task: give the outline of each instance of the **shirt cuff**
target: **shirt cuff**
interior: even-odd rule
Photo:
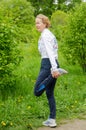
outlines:
[[[51,75],[52,73],[57,71],[58,73],[58,69],[56,68],[51,68]]]

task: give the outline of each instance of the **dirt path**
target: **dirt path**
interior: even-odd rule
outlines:
[[[64,124],[61,125],[56,127],[56,128],[43,127],[38,129],[39,130],[86,130],[86,120],[81,120],[77,119],[73,121],[69,121]]]

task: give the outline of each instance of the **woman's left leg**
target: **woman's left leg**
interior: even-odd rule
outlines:
[[[53,80],[46,89],[46,93],[49,105],[50,113],[49,119],[50,118],[55,119],[56,117],[56,104],[54,94],[54,90],[56,82],[57,79],[53,78]]]

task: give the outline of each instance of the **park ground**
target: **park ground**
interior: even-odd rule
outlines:
[[[82,120],[78,119],[74,119],[76,120],[68,121],[64,121],[63,124],[58,125],[56,128],[42,127],[37,130],[86,130],[86,119],[83,120],[82,118]]]

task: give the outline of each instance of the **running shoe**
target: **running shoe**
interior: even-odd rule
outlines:
[[[45,126],[48,126],[53,128],[57,126],[55,119],[49,118],[49,119],[43,122],[44,127]]]
[[[57,71],[61,74],[59,75],[66,74],[69,72],[67,71],[66,70],[61,68],[57,68]]]

